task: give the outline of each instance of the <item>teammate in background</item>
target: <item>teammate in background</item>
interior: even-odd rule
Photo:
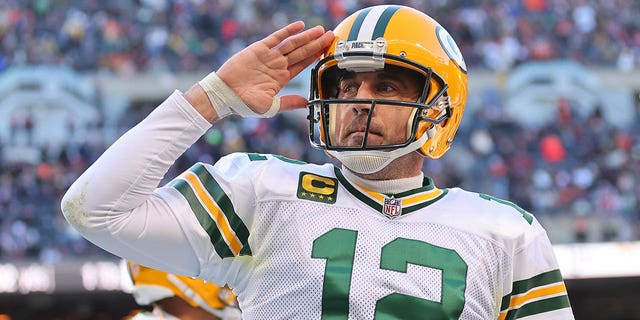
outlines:
[[[178,275],[170,274],[128,261],[128,269],[133,285],[132,295],[137,303],[142,306],[153,305],[151,312],[139,311],[123,319],[134,320],[170,319],[193,320],[241,320],[241,313],[237,305],[236,297],[228,287],[221,287],[206,281]]]
[[[510,202],[456,188],[440,189],[422,171],[424,157],[439,158],[449,149],[465,108],[467,93],[467,70],[462,55],[448,32],[428,15],[408,7],[389,5],[365,8],[349,16],[332,31],[317,27],[305,31],[303,22],[295,22],[242,50],[183,94],[177,90],[151,114],[112,145],[69,189],[61,203],[66,219],[88,239],[114,254],[170,272],[189,275],[234,287],[244,319],[573,319],[567,292],[546,232],[534,216]],[[274,155],[235,152],[220,159],[214,164],[198,163],[166,185],[156,188],[172,163],[213,125],[226,116],[265,117],[307,105],[309,111],[310,141],[341,162],[341,166],[308,164]],[[312,71],[310,99],[294,95],[276,97],[289,80],[322,56]]]

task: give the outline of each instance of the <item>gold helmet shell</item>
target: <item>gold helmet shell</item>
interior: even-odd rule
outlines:
[[[439,158],[449,149],[460,123],[465,108],[467,96],[467,69],[462,55],[455,42],[448,32],[436,21],[426,14],[410,7],[395,5],[381,5],[366,8],[353,13],[339,24],[334,30],[335,40],[312,71],[311,88],[309,103],[310,139],[314,147],[329,150],[341,150],[340,146],[333,145],[328,141],[331,111],[317,111],[329,108],[330,104],[339,101],[332,93],[331,88],[337,69],[359,72],[380,70],[388,66],[402,67],[419,73],[426,79],[420,100],[410,105],[418,110],[409,121],[407,142],[403,146],[420,139],[425,133],[429,137],[417,151],[430,158]],[[385,146],[363,146],[362,150],[384,149]]]

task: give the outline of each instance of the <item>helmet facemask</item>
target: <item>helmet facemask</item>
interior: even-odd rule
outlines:
[[[312,83],[311,100],[308,105],[310,125],[310,141],[314,147],[326,150],[329,154],[339,159],[346,166],[354,171],[362,173],[370,173],[378,171],[396,158],[421,148],[437,126],[448,118],[450,113],[446,97],[447,86],[441,78],[430,69],[413,63],[401,57],[383,55],[384,63],[379,71],[383,70],[388,73],[405,73],[420,84],[419,97],[414,101],[407,101],[376,99],[352,99],[338,98],[338,82],[342,75],[351,72],[365,72],[373,70],[360,68],[341,69],[339,63],[335,63],[334,57],[329,57],[320,62],[312,72]],[[382,144],[374,139],[377,129],[371,122],[374,112],[392,107],[393,112],[408,113],[405,140]],[[359,122],[360,130],[364,127],[364,131],[358,136],[359,142],[345,143],[342,138],[344,131],[351,132],[349,126],[354,124],[345,123],[340,117],[340,110],[353,108],[355,104],[368,111],[366,118],[361,117]],[[371,60],[371,56],[363,54],[359,55],[354,54],[349,56],[351,66],[355,65],[358,58],[364,61]],[[368,162],[368,165],[360,164],[355,168],[349,166],[350,159],[359,158],[358,163]],[[320,78],[319,83],[313,82]],[[369,159],[365,161],[361,157]]]

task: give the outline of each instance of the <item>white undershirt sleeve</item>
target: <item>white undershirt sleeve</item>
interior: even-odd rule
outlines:
[[[64,216],[85,238],[111,253],[147,266],[179,274],[197,275],[203,262],[198,259],[182,226],[187,225],[168,205],[167,201],[153,192],[174,161],[211,127],[210,123],[199,114],[186,100],[180,91],[176,91],[141,122],[122,136],[94,163],[78,179],[64,195],[61,205]]]

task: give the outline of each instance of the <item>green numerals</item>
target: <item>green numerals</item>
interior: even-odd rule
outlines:
[[[436,246],[421,241],[403,238],[397,238],[381,248],[381,258],[380,269],[407,273],[407,265],[412,264],[442,270],[442,301],[433,301],[398,293],[387,295],[376,302],[375,319],[414,319],[418,318],[433,319],[457,319],[460,315],[464,306],[464,295],[466,284],[467,265],[455,251]],[[335,228],[317,238],[313,244],[312,258],[327,259],[323,284],[322,307],[322,320],[329,320],[348,319],[348,312],[351,277],[353,269],[357,236],[357,232],[353,230]]]
[[[316,239],[313,245],[312,258],[317,258],[326,259],[326,265],[323,285],[322,304],[323,315],[322,319],[328,320],[347,319],[348,313],[348,302],[355,251],[357,232],[353,230],[341,229],[336,228],[329,231]]]

